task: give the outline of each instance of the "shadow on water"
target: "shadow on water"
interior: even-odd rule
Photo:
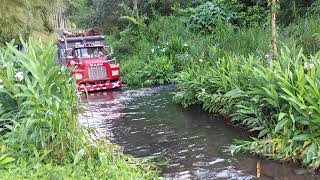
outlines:
[[[223,152],[223,148],[232,143],[233,139],[247,139],[248,135],[242,130],[228,125],[223,121],[204,112],[199,108],[193,108],[185,109],[171,102],[174,86],[158,86],[160,87],[133,89],[128,89],[90,94],[87,99],[83,97],[83,102],[87,110],[79,117],[81,124],[96,129],[99,134],[108,136],[112,142],[124,147],[124,152],[137,157],[158,156],[168,159],[169,163],[163,170],[163,176],[168,179],[241,179],[239,180],[255,179],[256,171],[257,159],[252,157],[244,156],[237,156],[233,157]],[[261,163],[261,179],[298,180],[320,179],[320,177],[313,174],[304,169],[300,168],[284,163],[279,163],[263,160]]]

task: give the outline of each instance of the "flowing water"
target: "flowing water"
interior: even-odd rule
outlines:
[[[238,155],[233,157],[228,154],[223,152],[224,147],[232,143],[233,139],[245,139],[249,138],[245,131],[231,126],[227,124],[222,120],[204,112],[199,108],[191,108],[185,109],[176,104],[172,103],[173,90],[174,86],[162,86],[151,88],[128,89],[90,94],[87,99],[83,99],[86,109],[79,121],[84,125],[96,129],[100,135],[105,135],[113,142],[123,147],[125,152],[136,157],[140,157],[157,156],[167,160],[168,164],[163,167],[163,176],[167,179],[237,179],[244,180],[255,179],[258,160],[247,155],[243,156]],[[262,179],[296,180],[313,179],[320,179],[319,177],[309,172],[305,169],[292,166],[288,164],[262,160],[260,161],[261,175]]]

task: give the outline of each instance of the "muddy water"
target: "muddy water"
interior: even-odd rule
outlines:
[[[257,159],[246,156],[238,156],[232,157],[223,151],[224,147],[232,143],[233,139],[247,139],[248,135],[243,130],[229,126],[220,119],[207,114],[198,108],[193,108],[185,109],[171,102],[173,89],[172,85],[152,88],[130,89],[123,88],[123,90],[98,93],[96,94],[90,94],[87,100],[83,99],[86,109],[80,119],[81,123],[86,126],[96,129],[100,135],[105,135],[109,137],[112,142],[124,147],[124,152],[137,157],[158,156],[168,160],[168,164],[163,167],[163,177],[170,179],[238,179],[243,180],[256,179],[256,173]],[[295,167],[291,165],[266,161],[261,161],[261,175],[262,179],[296,180],[313,179],[320,179],[320,177],[313,174],[302,168]]]

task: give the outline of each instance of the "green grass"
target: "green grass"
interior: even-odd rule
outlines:
[[[59,66],[55,61],[55,56],[56,48],[52,43],[48,45],[44,45],[40,42],[31,40],[25,45],[28,50],[26,53],[18,52],[13,45],[9,44],[0,50],[0,78],[3,82],[4,87],[0,89],[0,170],[1,178],[6,179],[96,179],[102,178],[111,179],[157,179],[157,174],[152,163],[145,160],[137,160],[132,157],[122,154],[116,146],[106,141],[95,141],[91,139],[92,132],[85,129],[78,124],[77,118],[80,106],[78,97],[75,91],[75,82],[70,76],[69,70]]]

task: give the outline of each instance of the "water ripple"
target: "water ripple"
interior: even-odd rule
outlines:
[[[163,176],[167,179],[235,179],[244,180],[255,179],[256,167],[257,160],[254,158],[237,156],[232,158],[227,154],[223,153],[222,147],[231,144],[235,138],[249,138],[242,131],[229,126],[222,121],[207,114],[198,108],[183,109],[182,107],[176,105],[171,102],[173,86],[158,86],[160,87],[133,89],[128,89],[91,94],[87,97],[82,99],[85,109],[79,118],[79,122],[84,126],[95,129],[102,136],[107,136],[113,142],[118,144],[123,147],[125,152],[133,155],[137,157],[158,156],[168,160],[169,164],[163,169]],[[262,177],[265,179],[298,179],[318,179],[318,176],[307,174],[297,174],[294,167],[266,161],[262,161]]]

